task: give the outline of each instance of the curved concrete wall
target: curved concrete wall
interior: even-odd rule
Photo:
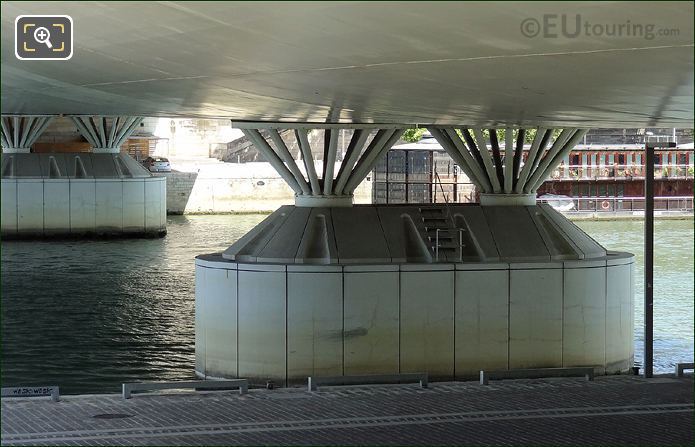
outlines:
[[[23,237],[94,235],[162,235],[166,233],[166,178],[152,176],[144,167],[127,154],[93,153],[25,153],[21,154],[3,154],[0,170],[1,179],[1,233],[4,238]]]
[[[348,265],[301,265],[243,264],[223,259],[219,253],[196,258],[196,374],[209,377],[246,377],[258,382],[299,383],[311,375],[343,375],[427,372],[435,379],[472,378],[482,369],[514,369],[539,367],[594,366],[599,374],[626,371],[633,365],[633,309],[634,256],[627,253],[610,253],[601,259],[551,262],[511,263]]]
[[[78,179],[18,178],[1,180],[1,229],[3,238],[84,235],[88,234],[101,235],[161,235],[166,233],[166,179],[161,177],[141,178],[96,178]]]

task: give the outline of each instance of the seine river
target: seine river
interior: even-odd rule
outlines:
[[[194,349],[194,258],[197,254],[222,251],[262,219],[262,215],[226,215],[222,216],[170,216],[168,223],[168,235],[163,239],[103,241],[2,242],[1,270],[2,304],[2,385],[59,385],[62,393],[118,392],[122,382],[184,379],[193,377]],[[655,223],[655,371],[671,372],[675,362],[693,360],[693,245],[693,220],[673,221],[662,220]],[[641,361],[643,315],[642,310],[642,221],[605,221],[601,222],[579,222],[580,226],[609,249],[629,251],[637,255],[635,347],[637,363]]]

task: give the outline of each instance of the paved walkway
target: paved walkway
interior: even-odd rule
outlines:
[[[497,381],[485,387],[472,382],[434,383],[427,390],[414,385],[392,385],[322,388],[319,392],[309,393],[301,389],[252,390],[246,397],[230,391],[220,392],[134,395],[129,401],[117,395],[65,396],[58,403],[43,398],[2,400],[2,445],[217,445],[250,444],[430,445],[434,444],[579,445],[600,444],[693,445],[693,378],[678,379],[664,377],[647,380],[632,376],[598,377],[593,383],[571,378],[560,379]]]

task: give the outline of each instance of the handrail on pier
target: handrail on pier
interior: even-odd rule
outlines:
[[[235,379],[233,380],[212,380],[190,381],[156,382],[132,383],[124,383],[122,386],[122,394],[124,399],[129,399],[134,391],[149,391],[169,389],[230,389],[239,388],[241,396],[248,392],[248,379]]]
[[[357,385],[374,384],[395,383],[418,382],[421,388],[428,388],[428,373],[405,373],[403,374],[381,375],[363,375],[341,376],[308,377],[308,391],[316,391],[318,386],[329,385]]]
[[[584,376],[587,381],[593,381],[594,377],[594,367],[572,367],[568,368],[549,368],[523,369],[490,371],[480,370],[480,385],[489,385],[489,380],[502,379],[528,379],[554,377],[563,377]]]

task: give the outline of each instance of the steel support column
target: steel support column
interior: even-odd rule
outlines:
[[[321,191],[317,173],[315,168],[313,156],[308,139],[308,131],[304,129],[295,129],[295,136],[300,149],[311,188],[313,195],[319,195]]]
[[[481,203],[488,205],[528,205],[535,204],[535,192],[550,173],[569,152],[588,130],[584,129],[564,129],[554,141],[550,150],[544,150],[552,137],[552,129],[538,128],[530,148],[528,156],[522,170],[521,166],[526,129],[519,128],[515,137],[512,128],[505,128],[504,163],[500,150],[497,129],[488,129],[490,144],[489,149],[482,129],[472,129],[475,139],[471,136],[468,127],[457,130],[451,127],[432,126],[428,129],[432,135],[468,176],[481,193]]]
[[[404,129],[387,124],[382,128],[377,125],[366,125],[344,126],[355,129],[348,147],[337,173],[335,167],[338,154],[338,137],[341,126],[333,124],[294,124],[290,123],[248,122],[241,123],[233,122],[233,126],[238,125],[249,139],[295,192],[295,205],[307,207],[339,207],[351,205],[355,188],[360,184],[373,168],[380,157],[400,138]],[[303,158],[306,170],[306,180],[277,131],[280,129],[293,129]],[[324,158],[320,178],[313,161],[313,153],[308,137],[308,130],[324,130]],[[266,129],[276,147],[274,151],[259,130]],[[367,146],[366,144],[371,130],[379,130]]]
[[[494,165],[493,158],[487,148],[484,135],[481,129],[473,129],[477,146],[483,162],[486,171],[491,182],[494,193],[500,193],[503,191]]]
[[[653,377],[653,342],[654,338],[653,329],[653,279],[654,257],[654,179],[654,154],[655,148],[668,147],[674,147],[677,145],[673,142],[661,143],[652,143],[646,142],[645,147],[645,214],[644,237],[644,342],[643,373],[645,378],[649,378]]]
[[[358,159],[369,135],[369,131],[362,129],[356,129],[349,144],[337,175],[334,190],[335,195],[341,195],[354,166]]]
[[[514,155],[513,138],[512,128],[505,128],[505,150],[504,173],[504,177],[503,188],[506,195],[512,193],[513,184],[515,179],[514,177],[513,162]]]
[[[29,153],[31,147],[40,136],[52,120],[53,116],[22,116],[14,115],[12,116],[2,116],[0,121],[2,130],[2,142],[3,152],[10,153]]]
[[[111,117],[101,116],[88,116],[72,115],[71,119],[80,133],[90,144],[94,152],[115,153],[120,152],[120,147],[134,131],[138,125],[142,122],[143,118],[134,116],[115,116]]]
[[[645,378],[651,378],[653,375],[653,259],[654,202],[654,194],[653,190],[654,178],[654,146],[647,143],[645,145],[645,214],[644,237],[644,350],[643,369]]]

